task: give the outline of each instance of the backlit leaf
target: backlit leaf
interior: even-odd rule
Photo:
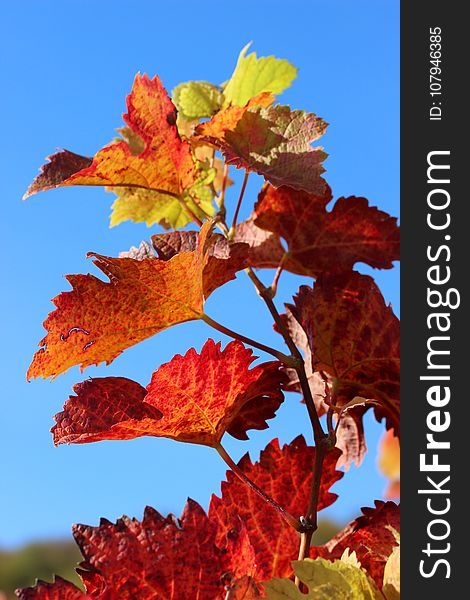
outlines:
[[[71,397],[64,406],[64,411],[55,416],[57,423],[52,430],[55,443],[83,443],[111,439],[129,439],[141,436],[166,437],[180,441],[217,446],[226,431],[238,439],[247,439],[247,429],[267,429],[266,420],[273,418],[283,399],[281,384],[285,378],[277,361],[268,362],[249,368],[256,357],[240,341],[231,341],[224,350],[209,338],[199,354],[192,348],[184,356],[178,355],[155,371],[146,392],[139,384],[123,378],[110,378],[88,380],[74,387],[77,397]]]
[[[383,592],[387,600],[400,600],[400,546],[395,546],[387,561],[384,571]]]
[[[263,92],[270,92],[274,94],[280,94],[290,86],[297,73],[297,69],[286,60],[278,59],[273,56],[257,58],[256,53],[246,54],[251,44],[251,42],[241,50],[236,67],[230,79],[224,86],[225,105],[232,105],[244,106],[253,97]]]
[[[287,187],[277,189],[268,185],[260,194],[255,209],[255,225],[282,237],[287,242],[288,252],[284,259],[286,269],[301,274],[308,274],[314,277],[324,271],[350,269],[358,262],[363,262],[375,268],[391,268],[393,260],[399,260],[399,230],[396,224],[396,219],[374,207],[369,207],[367,199],[358,197],[338,198],[331,211],[326,211],[326,206],[333,199],[329,186],[325,186],[324,192],[320,195],[311,194]]]
[[[340,407],[357,396],[376,401],[374,411],[378,421],[385,416],[387,428],[393,428],[399,435],[399,321],[385,302],[377,286],[371,277],[351,271],[335,274],[324,274],[318,278],[313,289],[307,286],[302,286],[289,309],[305,331],[312,353],[312,365],[316,371],[323,371],[332,378],[336,404]],[[362,414],[368,407],[357,407],[348,414]]]
[[[39,344],[41,348],[35,355],[27,374],[28,378],[56,376],[74,365],[81,365],[82,370],[88,366],[105,362],[109,364],[125,349],[173,325],[187,321],[201,318],[203,314],[204,294],[203,271],[208,262],[212,231],[212,223],[206,222],[200,232],[197,247],[193,252],[183,252],[169,261],[161,261],[157,259],[136,260],[128,258],[113,258],[92,254],[95,258],[94,264],[109,277],[109,282],[105,282],[92,275],[71,275],[67,277],[73,289],[56,297],[53,301],[57,308],[49,315],[44,323],[47,334]]]
[[[362,568],[341,560],[329,561],[320,558],[313,560],[307,558],[302,561],[293,561],[293,567],[296,575],[308,588],[308,594],[303,594],[291,579],[274,579],[264,584],[267,600],[383,600],[383,597],[374,582]]]
[[[180,84],[172,90],[172,99],[179,113],[186,119],[198,119],[206,117],[210,117],[220,109],[222,105],[224,96],[218,87],[208,82],[202,81],[191,81]]]
[[[228,531],[238,531],[242,523],[246,528],[250,542],[255,550],[257,561],[257,581],[264,581],[274,576],[283,577],[292,575],[291,561],[298,553],[300,538],[293,528],[288,526],[275,510],[271,508],[232,473],[227,471],[227,482],[223,482],[221,488],[221,497],[213,495],[209,510],[209,517],[218,523],[217,543],[222,546]],[[241,460],[238,465],[247,476],[292,514],[299,517],[306,514],[309,500],[315,450],[307,445],[303,437],[299,436],[289,444],[281,448],[277,440],[273,440],[261,453],[259,462],[252,463],[247,454]],[[335,449],[327,455],[324,464],[318,509],[321,510],[334,502],[337,496],[328,489],[342,477],[342,473],[334,469],[340,452]]]
[[[380,444],[379,450],[378,463],[379,468],[383,475],[388,478],[390,482],[384,495],[384,497],[391,500],[400,498],[400,442],[398,438],[393,435],[393,431],[389,430],[383,434]]]
[[[140,154],[133,154],[138,150],[138,146],[122,141],[112,143],[97,152],[92,160],[64,151],[50,157],[50,162],[45,165],[26,193],[25,197],[44,190],[61,186],[78,185],[138,187],[178,196],[195,182],[195,165],[189,143],[180,139],[176,125],[176,110],[158,77],[150,79],[145,75],[136,75],[131,93],[127,98],[127,113],[123,117],[132,132],[143,140],[145,147]]]
[[[315,557],[322,557],[331,560],[340,558],[346,549],[355,552],[361,565],[381,589],[383,582],[385,565],[394,548],[398,545],[397,534],[400,530],[400,514],[399,507],[392,502],[375,501],[375,508],[362,508],[363,516],[354,520],[322,547],[312,547],[311,554]]]
[[[234,106],[219,112],[209,121],[198,126],[195,130],[201,141],[212,144],[224,154],[227,163],[250,171],[255,171],[276,187],[285,185],[314,194],[322,194],[326,184],[321,176],[324,170],[322,164],[327,156],[320,147],[312,148],[311,143],[323,135],[327,126],[325,122],[314,115],[298,110],[292,111],[286,106],[271,106],[263,107],[253,99],[243,108]]]
[[[16,596],[22,600],[87,600],[91,598],[79,589],[73,584],[58,576],[55,576],[54,582],[50,583],[43,581],[38,581],[34,587],[25,588],[16,590]]]

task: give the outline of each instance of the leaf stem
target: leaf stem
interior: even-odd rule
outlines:
[[[219,323],[206,314],[204,314],[201,318],[204,322],[220,332],[228,336],[241,341],[262,351],[272,355],[282,362],[287,366],[293,367],[292,358],[275,349],[265,345],[230,329]]]
[[[219,208],[219,211],[225,215],[225,195],[228,179],[228,174],[229,168],[227,163],[224,163],[223,177],[220,194],[216,200],[217,204]]]
[[[276,296],[278,283],[283,270],[283,266],[282,261],[281,262],[277,268],[271,287],[273,295],[274,298],[275,294]]]
[[[287,510],[282,507],[271,497],[260,488],[250,479],[247,476],[233,460],[220,443],[215,448],[219,454],[235,475],[272,507],[274,508],[285,521],[297,531],[301,531],[302,527],[300,521],[291,515]]]
[[[234,235],[238,217],[242,202],[246,188],[249,175],[248,171],[245,171],[245,173],[242,185],[237,203],[233,218],[232,224],[228,234],[228,239],[231,240]]]

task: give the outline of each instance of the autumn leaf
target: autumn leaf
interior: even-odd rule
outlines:
[[[393,431],[389,430],[383,434],[380,444],[379,450],[378,463],[379,468],[383,475],[388,478],[390,482],[384,494],[385,498],[392,500],[400,498],[400,442],[398,438],[393,435]]]
[[[224,86],[225,106],[231,105],[245,106],[250,99],[263,92],[270,92],[274,94],[279,94],[289,87],[297,74],[297,69],[286,60],[278,59],[273,56],[257,58],[256,53],[246,54],[251,44],[251,42],[241,50],[236,67],[230,79]]]
[[[218,287],[235,278],[237,272],[248,266],[251,254],[249,246],[244,243],[230,242],[223,236],[219,234],[214,234],[211,239],[208,260],[203,272],[203,284],[204,294],[206,298]],[[174,232],[154,235],[150,238],[160,260],[169,260],[181,252],[194,251],[197,245],[197,233],[193,231],[186,231],[182,232]]]
[[[321,557],[333,560],[340,558],[346,549],[355,552],[361,565],[374,580],[378,586],[382,589],[385,565],[394,548],[398,545],[397,534],[400,530],[400,514],[399,507],[393,502],[384,502],[376,500],[374,508],[362,508],[363,515],[353,521],[322,547],[311,547],[311,557]]]
[[[52,300],[57,308],[51,312],[44,323],[47,334],[39,344],[41,348],[35,355],[27,375],[28,379],[36,377],[54,377],[75,365],[81,365],[81,369],[104,362],[108,364],[127,348],[173,325],[203,317],[204,294],[203,271],[208,262],[212,231],[212,223],[206,222],[200,232],[196,249],[192,252],[183,252],[169,261],[161,261],[157,259],[135,260],[128,258],[111,258],[96,254],[94,264],[109,277],[109,282],[105,282],[92,275],[70,275],[66,278],[72,286],[72,291],[63,293]]]
[[[235,229],[233,241],[246,244],[250,247],[248,264],[253,268],[277,268],[283,259],[285,254],[285,250],[281,243],[280,238],[256,226],[254,222],[254,218],[251,217],[245,221],[238,223]]]
[[[384,571],[383,590],[384,597],[388,600],[400,600],[400,545],[394,547],[391,554],[387,560]]]
[[[227,482],[223,482],[221,488],[221,497],[212,495],[208,516],[218,524],[217,542],[222,548],[228,531],[238,531],[242,523],[246,528],[250,542],[255,551],[257,562],[256,578],[259,582],[267,580],[274,576],[283,577],[290,577],[292,573],[291,560],[298,554],[299,537],[293,528],[286,525],[285,521],[256,494],[250,490],[232,472],[227,471]],[[239,461],[239,466],[246,475],[290,513],[299,516],[305,514],[309,501],[315,450],[307,445],[303,437],[299,436],[289,444],[280,448],[278,441],[274,439],[261,453],[259,462],[252,463],[247,454]],[[336,449],[328,453],[324,463],[318,508],[322,510],[334,502],[337,496],[328,489],[342,477],[342,473],[334,469],[340,452]]]
[[[328,561],[320,558],[313,560],[307,558],[301,561],[293,561],[293,567],[296,575],[308,588],[308,594],[303,594],[291,579],[274,579],[264,584],[267,600],[385,600],[371,578],[360,567],[343,560]]]
[[[396,219],[374,207],[369,207],[367,199],[358,197],[338,198],[331,211],[326,211],[326,206],[332,199],[331,189],[327,185],[321,195],[311,194],[284,186],[277,189],[272,186],[268,186],[260,192],[255,209],[255,225],[284,239],[287,243],[288,251],[284,257],[283,266],[290,271],[315,277],[321,272],[330,271],[349,270],[359,261],[376,268],[393,268],[392,260],[399,260],[399,230],[396,224]]]
[[[129,439],[141,436],[163,437],[216,447],[226,431],[238,439],[248,439],[247,429],[267,429],[266,420],[273,418],[283,399],[281,384],[285,378],[277,361],[268,362],[249,368],[256,357],[240,341],[231,341],[223,351],[220,345],[209,338],[199,354],[192,348],[184,356],[178,355],[154,372],[147,391],[138,384],[125,378],[99,378],[86,381],[74,387],[77,397],[70,397],[64,407],[64,411],[55,416],[57,423],[53,428],[54,443],[83,443],[111,439]]]
[[[123,116],[125,122],[134,133],[141,137],[145,144],[144,152],[134,155],[126,141],[110,144],[99,151],[88,166],[80,165],[80,160],[76,158],[78,169],[72,173],[69,159],[65,169],[58,170],[63,161],[63,153],[55,154],[27,191],[25,197],[54,187],[74,185],[123,186],[135,186],[178,195],[194,182],[194,163],[189,144],[180,139],[176,126],[176,110],[157,75],[151,80],[145,75],[136,75],[131,93],[127,98],[128,113]]]
[[[25,588],[16,590],[16,596],[22,600],[86,600],[90,598],[88,595],[83,592],[73,584],[66,580],[56,575],[54,581],[50,583],[43,581],[38,581],[34,587]]]
[[[378,421],[385,417],[387,428],[393,428],[399,435],[399,321],[385,302],[377,286],[371,277],[353,271],[348,273],[324,274],[318,278],[313,289],[302,285],[293,303],[288,308],[305,331],[312,352],[311,359],[315,371],[323,371],[333,379],[333,390],[336,406],[341,407],[357,396],[376,401],[374,411]],[[356,408],[348,414],[362,415],[369,406]]]
[[[324,170],[322,164],[327,156],[320,147],[312,148],[311,143],[323,135],[327,126],[325,122],[314,115],[297,110],[292,111],[286,106],[271,106],[263,107],[253,99],[244,107],[230,107],[217,113],[211,120],[198,126],[196,132],[200,141],[214,145],[222,152],[228,164],[258,173],[276,187],[285,185],[315,194],[323,193],[325,183],[321,175]]]
[[[172,99],[180,115],[187,119],[200,119],[206,117],[210,117],[222,107],[224,97],[220,88],[206,81],[189,81],[180,84],[173,89],[172,94]]]

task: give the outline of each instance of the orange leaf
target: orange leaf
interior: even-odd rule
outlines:
[[[128,113],[122,116],[132,132],[143,140],[145,147],[141,153],[134,155],[126,141],[114,142],[98,151],[92,160],[66,151],[52,155],[49,162],[42,169],[25,194],[25,198],[40,191],[62,186],[79,185],[106,186],[134,186],[158,191],[177,196],[187,187],[191,186],[195,180],[195,167],[189,143],[180,139],[176,125],[176,110],[157,75],[152,79],[138,74],[135,78],[132,92],[127,98]]]
[[[203,272],[208,260],[212,233],[212,223],[206,222],[200,231],[197,247],[194,251],[179,254],[167,262],[155,259],[137,260],[129,258],[113,258],[92,254],[97,259],[93,262],[109,277],[110,282],[105,282],[92,275],[73,275],[66,277],[74,290],[58,295],[53,301],[58,308],[49,315],[43,325],[48,333],[40,343],[41,348],[35,355],[27,374],[27,378],[56,376],[74,365],[81,365],[81,369],[104,361],[108,364],[125,349],[175,324],[201,318],[203,314],[204,295]]]
[[[276,361],[267,362],[249,369],[250,365],[256,357],[239,341],[230,342],[224,350],[209,338],[198,355],[194,349],[189,350],[185,356],[178,355],[155,371],[146,392],[139,384],[123,378],[109,378],[88,380],[74,387],[77,397],[71,397],[64,406],[64,411],[55,416],[57,423],[52,430],[55,444],[64,443],[83,443],[109,439],[127,439],[143,436],[167,437],[175,440],[216,446],[226,431],[238,439],[247,439],[246,431],[250,429],[263,429],[267,427],[266,420],[274,417],[276,411],[284,399],[280,387],[286,376],[280,371],[280,363]]]
[[[387,499],[400,499],[400,442],[398,438],[393,435],[393,431],[389,430],[383,434],[380,444],[379,450],[378,465],[380,470],[384,476],[388,478],[390,482],[386,490],[385,495]]]
[[[273,577],[288,577],[292,575],[291,561],[297,556],[299,545],[299,537],[293,528],[286,525],[285,521],[257,495],[235,476],[232,471],[227,471],[227,482],[223,482],[221,488],[222,492],[221,497],[212,496],[209,512],[209,517],[218,523],[217,544],[223,547],[228,531],[239,531],[242,524],[246,529],[250,542],[254,549],[257,561],[256,578],[258,582],[265,581]],[[247,454],[241,460],[238,465],[247,476],[293,515],[305,515],[309,502],[315,449],[307,446],[303,437],[299,436],[289,444],[280,448],[278,440],[273,440],[261,454],[259,462],[252,463]],[[328,489],[344,475],[335,469],[340,452],[334,448],[325,458],[318,508],[320,510],[332,504],[338,497]]]

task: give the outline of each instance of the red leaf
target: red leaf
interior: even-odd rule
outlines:
[[[71,583],[56,575],[53,583],[38,581],[34,587],[19,589],[15,591],[16,596],[22,600],[86,600],[90,597]]]
[[[79,525],[74,526],[74,535],[84,557],[80,573],[90,595],[94,598],[129,600],[155,600],[159,599],[186,600],[193,598],[204,600],[222,599],[224,594],[222,562],[223,554],[214,544],[215,528],[199,505],[189,499],[180,519],[176,519],[173,515],[163,516],[153,509],[147,507],[142,522],[124,517],[113,524],[103,518],[98,527]]]
[[[394,532],[400,533],[400,508],[394,503],[375,500],[375,508],[362,508],[363,515],[353,521],[322,547],[312,547],[311,552],[311,558],[322,557],[332,560],[339,559],[347,547],[351,552],[355,551],[360,564],[376,582],[378,586],[382,587],[385,564],[394,547],[398,545]]]
[[[247,488],[232,472],[227,471],[227,482],[223,482],[221,488],[222,492],[221,497],[212,496],[209,512],[209,517],[218,523],[217,544],[223,548],[227,534],[239,531],[242,523],[246,529],[250,542],[255,551],[257,562],[256,581],[265,581],[274,576],[283,577],[292,575],[291,561],[298,555],[299,536],[283,519],[256,494]],[[273,440],[261,453],[259,462],[253,463],[246,454],[238,464],[246,475],[294,516],[300,516],[306,513],[309,501],[315,449],[307,446],[303,437],[299,436],[288,445],[284,445],[281,449],[277,440]],[[334,502],[337,496],[329,491],[330,487],[342,477],[342,473],[334,469],[340,453],[336,448],[328,454],[325,460],[318,508],[321,510]]]
[[[314,289],[303,285],[294,299],[295,306],[289,305],[289,309],[305,331],[312,354],[312,365],[316,371],[323,371],[333,379],[337,407],[342,407],[356,396],[376,401],[374,409],[378,421],[385,417],[387,428],[393,428],[399,434],[400,399],[399,394],[399,322],[390,307],[386,306],[379,290],[371,277],[354,272],[335,274],[323,274],[316,282]],[[349,414],[362,415],[368,406],[353,408]]]
[[[61,152],[50,157],[50,162],[44,166],[25,194],[25,198],[40,191],[62,186],[76,185],[121,186],[134,186],[158,191],[178,196],[185,188],[191,186],[195,180],[193,159],[189,143],[180,139],[176,125],[176,110],[161,82],[157,76],[151,80],[145,75],[136,75],[131,93],[127,98],[128,113],[122,116],[132,132],[143,140],[145,147],[141,153],[134,155],[126,141],[114,142],[97,152],[92,160],[66,151]]]
[[[275,188],[268,185],[260,194],[255,209],[255,225],[286,239],[288,250],[286,269],[301,274],[308,274],[314,277],[324,271],[350,270],[356,262],[363,262],[377,268],[391,268],[393,260],[399,260],[399,230],[396,224],[396,219],[374,207],[369,207],[368,202],[365,198],[351,197],[338,199],[329,213],[325,208],[332,199],[330,187],[326,186],[321,196],[286,187]]]
[[[96,254],[94,264],[108,276],[110,281],[104,282],[93,275],[72,275],[67,277],[74,290],[58,295],[53,301],[57,309],[49,314],[44,324],[48,333],[38,345],[42,347],[35,355],[27,374],[27,378],[56,376],[74,365],[81,365],[81,369],[104,362],[108,364],[127,348],[173,325],[202,317],[204,300],[203,270],[208,263],[212,232],[212,223],[206,222],[201,229],[196,250],[179,254],[169,261],[162,261],[155,259],[138,260],[127,258],[112,258]]]
[[[123,378],[110,378],[89,380],[75,386],[74,391],[78,394],[66,402],[63,412],[55,416],[57,424],[53,429],[55,443],[83,443],[109,439],[129,439],[141,436],[166,437],[181,441],[217,446],[226,431],[238,439],[247,439],[247,429],[266,429],[266,420],[273,418],[283,399],[281,384],[286,376],[280,371],[280,362],[272,361],[249,368],[256,357],[239,341],[230,342],[224,350],[209,338],[198,355],[194,349],[189,350],[185,356],[178,355],[155,371],[146,392],[139,384]]]

